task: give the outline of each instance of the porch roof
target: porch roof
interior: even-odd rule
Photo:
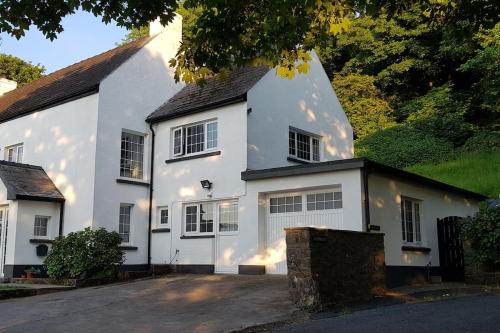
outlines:
[[[0,161],[0,178],[7,190],[7,200],[22,200],[45,201],[64,202],[65,198],[45,172],[42,167],[31,165],[4,161]]]

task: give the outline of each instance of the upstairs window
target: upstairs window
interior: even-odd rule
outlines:
[[[421,232],[421,222],[420,213],[421,201],[416,200],[404,197],[402,197],[401,202],[401,211],[402,233],[402,238],[404,242],[411,243],[419,243],[422,241]]]
[[[191,155],[215,149],[218,145],[218,123],[215,121],[209,121],[207,122],[187,125],[173,129],[172,140],[173,146],[172,148],[173,156]]]
[[[141,179],[143,178],[144,158],[144,136],[142,135],[134,134],[123,131],[121,139],[121,148],[120,171],[120,176],[130,178]]]
[[[168,208],[166,207],[162,207],[164,208],[160,208],[159,213],[160,217],[159,224],[163,226],[168,225],[168,214],[169,216]]]
[[[18,144],[16,145],[10,146],[5,148],[5,160],[11,162],[13,162],[22,163],[23,159],[23,144]]]
[[[290,129],[289,132],[289,156],[298,159],[310,162],[320,162],[320,140],[318,136],[313,135],[302,132],[300,130]]]

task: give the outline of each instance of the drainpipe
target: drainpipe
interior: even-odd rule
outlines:
[[[154,168],[155,136],[155,132],[153,128],[153,124],[151,122],[149,127],[151,131],[152,135],[151,144],[150,169],[150,174],[149,197],[149,205],[148,228],[148,252],[147,257],[148,255],[147,261],[148,269],[151,270],[151,245],[152,223],[152,214],[153,192],[153,181],[154,177],[153,176]]]
[[[63,236],[63,231],[64,219],[65,201],[62,201],[60,204],[60,212],[59,229],[59,236]]]
[[[368,181],[368,176],[369,172],[366,166],[367,165],[365,165],[362,170],[363,177],[364,197],[364,207],[366,230],[368,232],[370,232],[370,207]]]

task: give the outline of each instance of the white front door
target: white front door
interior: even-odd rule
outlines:
[[[238,216],[238,202],[224,202],[217,204],[217,214],[215,254],[216,263],[215,264],[215,272],[219,273],[238,274],[238,262],[237,253],[239,221]]]
[[[8,220],[8,208],[4,207],[0,207],[0,277],[4,277],[4,268],[6,256],[7,242]]]

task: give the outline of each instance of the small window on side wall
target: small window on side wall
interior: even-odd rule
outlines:
[[[37,238],[39,237],[42,238],[48,237],[48,229],[49,217],[43,216],[37,216],[35,217],[34,226],[34,237]]]
[[[126,244],[131,242],[131,217],[132,205],[128,204],[121,204],[120,206],[119,221],[119,234],[122,240],[123,241],[121,242]]]
[[[164,226],[168,225],[169,221],[169,212],[167,207],[163,207],[159,209],[159,222],[160,226]]]
[[[5,147],[5,160],[11,162],[21,163],[23,162],[23,158],[24,150],[23,144],[18,144],[11,146]]]
[[[421,230],[421,218],[420,214],[422,202],[418,200],[412,199],[405,197],[401,197],[401,215],[402,237],[403,241],[409,243],[419,243],[422,241]]]

